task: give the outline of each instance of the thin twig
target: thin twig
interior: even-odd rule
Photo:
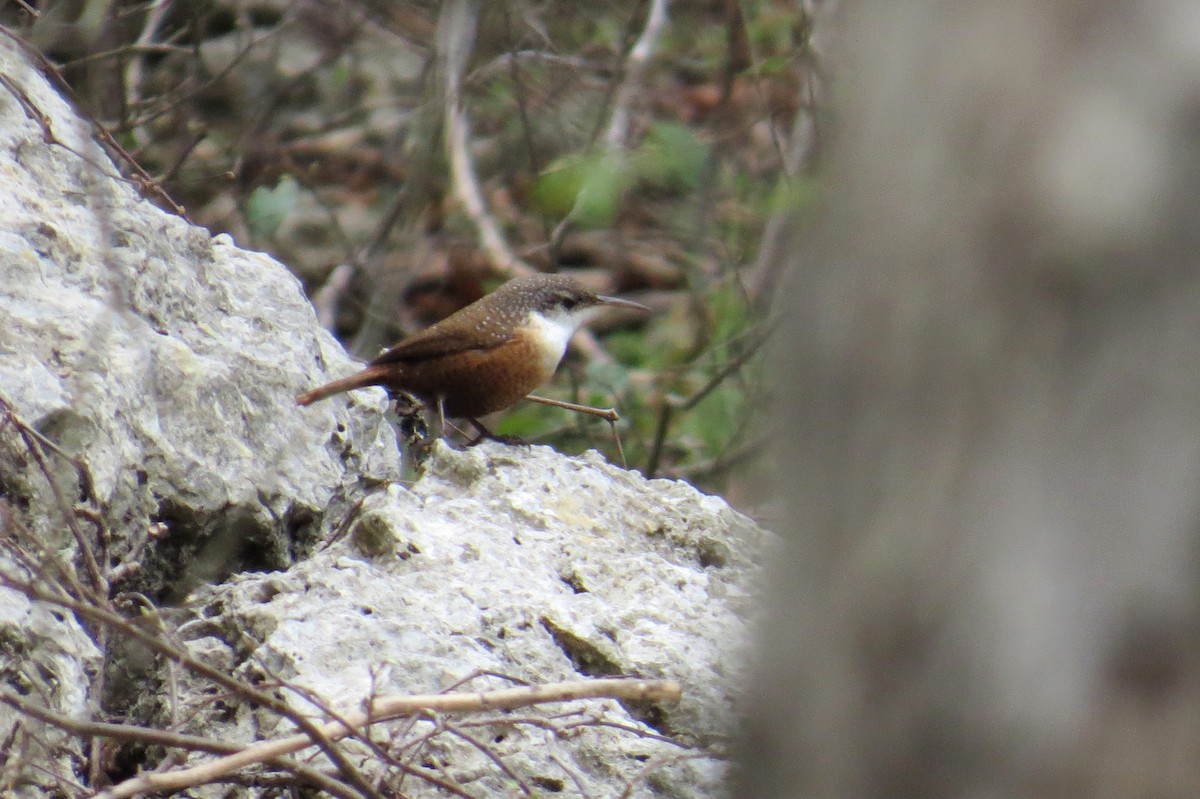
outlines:
[[[673,681],[625,679],[602,679],[590,681],[567,682],[527,688],[502,689],[498,691],[389,697],[373,700],[367,710],[347,713],[345,720],[321,725],[317,730],[327,741],[338,741],[366,725],[429,711],[456,713],[484,710],[509,709],[544,703],[599,698],[616,698],[638,701],[677,701],[682,693],[679,684]],[[205,783],[253,764],[299,751],[313,745],[313,738],[306,733],[260,744],[238,753],[186,769],[160,774],[142,774],[97,795],[97,799],[121,799],[142,793],[175,791]]]
[[[631,108],[636,98],[644,93],[642,86],[646,69],[667,20],[668,0],[651,0],[642,31],[637,41],[630,49],[623,64],[621,82],[616,88],[608,125],[602,138],[604,148],[610,152],[616,152],[624,149],[629,135],[632,117]],[[551,233],[548,245],[556,261],[566,235],[572,228],[582,208],[586,192],[580,190],[572,207]]]
[[[806,69],[800,94],[801,104],[794,117],[788,143],[781,145],[782,184],[792,181],[807,172],[811,172],[818,162],[823,141],[819,95],[826,83],[818,57],[809,42],[804,42],[801,68]],[[780,280],[785,265],[789,262],[785,249],[794,236],[795,215],[789,208],[770,215],[764,226],[754,264],[749,271],[751,288],[752,307],[761,310],[769,306]],[[808,11],[803,10],[799,13],[807,15]],[[771,130],[777,127],[772,121]]]
[[[13,41],[40,70],[59,92],[70,101],[75,111],[91,125],[94,135],[126,164],[135,177],[129,179],[119,175],[113,176],[134,186],[141,192],[153,193],[174,213],[183,218],[187,218],[183,208],[171,198],[158,182],[153,179],[94,117],[85,111],[74,92],[58,70],[41,51],[26,42],[3,26],[0,26],[0,33]],[[47,142],[61,146],[87,162],[103,174],[112,175],[91,159],[57,139],[49,127],[48,118],[40,110],[33,107],[37,116],[30,116],[42,126],[43,134],[51,137]],[[20,88],[10,81],[6,85],[23,105]]]
[[[314,692],[284,680],[276,675],[263,663],[261,659],[255,656],[255,661],[268,677],[273,680],[280,686],[296,693],[314,705],[329,718],[348,727],[345,719]],[[369,735],[361,735],[355,732],[353,736],[370,748],[377,756],[386,757],[386,752],[373,741]],[[384,799],[383,795],[372,785],[364,780],[366,795],[371,799]],[[364,732],[370,722],[362,728]]]
[[[766,323],[758,335],[733,358],[723,366],[698,390],[686,400],[679,404],[678,410],[682,412],[690,411],[731,375],[740,370],[769,340],[778,326],[779,320],[775,319]]]
[[[221,754],[230,754],[244,750],[247,745],[228,742],[206,737],[173,732],[134,725],[84,721],[53,712],[6,689],[0,689],[0,703],[6,704],[25,715],[42,721],[56,728],[79,735],[158,745],[172,748]],[[350,790],[341,783],[314,769],[284,758],[276,758],[269,763],[345,799],[361,799],[361,795]]]
[[[443,720],[443,730],[463,740],[476,749],[496,765],[498,769],[517,785],[526,796],[532,795],[532,791],[522,778],[518,775],[488,746],[463,730],[456,725],[446,724]]]
[[[478,231],[480,243],[494,268],[511,277],[530,274],[536,271],[515,254],[488,209],[470,151],[470,120],[463,106],[462,89],[462,76],[473,47],[479,6],[478,0],[451,0],[443,6],[438,27],[438,51],[442,61],[444,88],[444,130],[446,157],[450,163],[453,193]],[[610,359],[589,331],[579,330],[573,338],[574,345],[591,360],[607,363]]]
[[[555,753],[549,753],[549,760],[559,766],[568,776],[574,783],[581,796],[587,799],[591,794],[586,790],[582,776],[578,774],[576,770],[572,768]]]
[[[472,71],[464,80],[464,85],[469,87],[479,85],[504,70],[511,70],[517,64],[523,61],[531,61],[572,70],[590,70],[602,73],[606,68],[580,56],[570,56],[546,50],[525,49],[503,53]]]
[[[652,759],[647,762],[643,768],[628,781],[619,799],[628,799],[636,785],[649,774],[658,769],[679,762],[688,760],[718,757],[710,752],[691,752]]]
[[[458,784],[448,772],[442,759],[438,758],[433,760],[433,763],[441,773],[441,777],[438,777],[440,784],[449,789],[451,793],[464,799],[479,799],[468,792]],[[428,769],[420,769],[424,772],[428,772]],[[430,776],[425,776],[426,779],[430,779]]]
[[[675,401],[673,397],[665,395],[661,397],[658,417],[653,440],[644,473],[647,478],[651,479],[655,477],[661,464],[666,438],[669,431]]]
[[[653,441],[645,470],[646,477],[651,478],[657,474],[661,465],[662,456],[674,413],[690,411],[732,375],[739,371],[769,340],[778,326],[779,320],[775,319],[766,322],[736,356],[723,366],[699,389],[686,399],[663,395]]]
[[[450,0],[443,6],[438,25],[438,52],[442,62],[444,102],[444,128],[446,155],[451,167],[452,187],[455,196],[478,231],[481,245],[495,268],[511,277],[535,272],[515,255],[488,209],[476,173],[470,150],[470,121],[463,106],[462,87],[464,69],[473,49],[479,8],[478,0]]]
[[[190,47],[166,43],[141,45],[133,44],[123,45],[106,50],[90,53],[63,63],[63,68],[76,69],[103,61],[121,58],[125,56],[142,54],[165,55],[190,55],[195,51]]]
[[[667,470],[667,476],[677,479],[682,479],[693,484],[713,479],[728,471],[761,457],[769,451],[775,437],[769,433],[751,440],[712,459],[686,467]]]
[[[7,705],[21,713],[44,722],[57,728],[83,736],[94,736],[125,741],[134,741],[150,744],[218,754],[229,754],[243,751],[245,745],[204,737],[127,724],[83,721],[59,714],[25,699],[7,689],[0,689],[0,703]]]
[[[529,111],[529,99],[526,84],[521,78],[519,61],[514,50],[508,60],[510,81],[518,114],[525,151],[529,158],[529,173],[536,175],[541,173],[543,164],[538,152],[534,131],[534,126]],[[510,8],[505,3],[503,15],[506,35],[516,43],[516,38],[512,30],[512,14]]]
[[[327,330],[335,330],[339,307],[353,279],[356,269],[354,265],[347,263],[343,263],[334,268],[325,282],[313,295],[311,300],[320,326]]]
[[[628,467],[618,429],[616,425],[620,418],[615,408],[597,408],[590,406],[542,397],[535,395],[527,395],[525,399],[543,404],[600,417],[608,422],[622,467]]]
[[[84,568],[96,596],[108,597],[108,584],[102,573],[92,545],[78,525],[76,515],[58,483],[41,447],[40,439],[45,438],[39,435],[35,435],[31,427],[22,420],[13,407],[6,399],[0,397],[0,410],[9,423],[13,425],[49,486],[56,503],[75,541],[84,564]],[[68,458],[72,464],[76,465],[74,458]]]
[[[151,0],[142,28],[133,48],[149,48],[159,29],[171,5],[170,0]],[[136,50],[134,56],[129,61],[125,72],[126,108],[136,108],[141,102],[141,87],[143,80],[143,60]],[[139,149],[147,146],[147,138],[144,126],[138,126],[129,131]]]
[[[652,0],[641,35],[629,52],[624,65],[622,81],[617,91],[608,127],[603,139],[606,146],[612,148],[624,148],[629,132],[632,106],[635,98],[644,94],[643,81],[646,69],[667,20],[668,0]]]
[[[527,395],[524,399],[538,403],[596,416],[606,420],[611,423],[619,421],[620,417],[615,408],[601,408],[533,395]]]
[[[134,639],[156,653],[179,662],[195,674],[219,685],[256,704],[267,708],[290,720],[306,733],[302,736],[321,747],[324,753],[346,777],[365,794],[373,793],[361,774],[323,732],[318,724],[294,709],[286,702],[260,690],[200,660],[156,634],[147,631],[106,607],[100,607],[91,602],[76,600],[60,588],[55,592],[27,580],[20,580],[11,575],[0,572],[0,584],[12,587],[31,599],[58,605],[95,624],[118,630],[126,637]]]

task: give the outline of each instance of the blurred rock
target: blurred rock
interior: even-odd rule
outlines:
[[[1197,569],[1200,468],[1200,161],[1200,17],[1193,3],[1022,2],[845,2],[837,42],[838,137],[831,153],[828,214],[795,250],[783,388],[791,434],[781,486],[793,519],[785,555],[776,561],[776,594],[744,743],[740,797],[1193,796],[1200,792],[1200,576]]]

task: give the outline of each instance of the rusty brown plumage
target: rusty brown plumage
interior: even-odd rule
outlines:
[[[647,310],[642,305],[625,300],[595,294],[565,275],[535,275],[512,279],[492,293],[395,345],[367,364],[360,372],[318,387],[297,397],[299,405],[308,405],[338,393],[371,386],[408,392],[431,404],[441,403],[446,416],[473,419],[509,407],[551,378],[564,353],[570,334],[604,304]]]

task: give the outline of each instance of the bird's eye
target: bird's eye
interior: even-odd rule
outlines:
[[[560,296],[561,303],[566,310],[572,310],[580,304],[581,300],[576,296],[569,294],[564,294]]]

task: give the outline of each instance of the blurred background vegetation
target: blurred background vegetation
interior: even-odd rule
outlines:
[[[763,498],[770,387],[760,361],[771,331],[785,220],[812,203],[821,142],[824,81],[812,34],[820,0],[637,0],[626,2],[290,0],[11,0],[1,3],[3,25],[41,54],[83,111],[111,136],[109,147],[148,199],[286,263],[304,284],[323,323],[360,359],[453,311],[524,269],[569,271],[599,290],[636,298],[657,311],[648,319],[615,316],[597,323],[542,395],[620,410],[619,428],[627,463],[650,476],[680,477],[752,511]],[[595,446],[616,460],[613,436],[603,420],[524,402],[503,415],[494,429],[572,452]]]

